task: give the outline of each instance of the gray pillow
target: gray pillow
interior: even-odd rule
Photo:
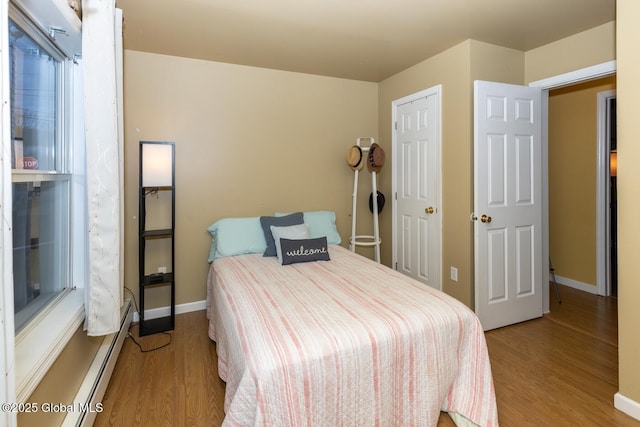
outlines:
[[[273,256],[273,257],[277,256],[275,243],[270,226],[274,226],[278,227],[304,224],[304,217],[302,211],[284,216],[264,216],[260,217],[260,223],[262,227],[266,243],[266,248],[263,254],[264,257]]]
[[[280,238],[280,244],[282,255],[282,265],[286,265],[296,263],[315,261],[326,261],[330,260],[326,237],[319,237],[321,238],[309,239],[292,239]]]

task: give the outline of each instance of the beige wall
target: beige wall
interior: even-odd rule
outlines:
[[[125,152],[125,283],[137,296],[138,268],[138,153],[140,140],[176,142],[176,299],[178,304],[204,300],[210,238],[206,230],[209,225],[223,217],[270,215],[277,211],[329,209],[336,212],[338,229],[346,246],[350,232],[351,197],[353,185],[353,174],[346,164],[345,154],[358,136],[377,136],[378,119],[377,84],[137,52],[125,50],[124,65]],[[361,212],[370,212],[363,193]]]
[[[525,58],[525,53],[521,51],[506,48],[478,41],[471,40],[471,49],[470,53],[471,57],[471,83],[476,80],[483,80],[522,85],[524,82]]]
[[[597,138],[597,93],[615,89],[615,77],[610,77],[551,91],[549,97],[549,252],[557,275],[581,282],[596,287],[596,251],[597,247],[596,230]]]
[[[637,44],[640,39],[640,3],[636,0],[617,0],[617,61],[618,71],[617,84],[618,138],[617,142],[619,161],[617,180],[618,184],[618,215],[619,283],[618,303],[619,323],[619,385],[620,393],[636,402],[636,414],[640,413],[640,334],[638,330],[640,326],[640,287],[638,283],[640,276],[640,264],[638,260],[638,248],[640,240],[640,223],[637,219],[637,214],[640,210],[640,147],[638,136],[640,132],[640,121],[638,117],[640,109],[640,57]]]
[[[530,50],[525,53],[525,82],[527,83],[602,63],[616,59],[616,43],[615,22],[610,22],[538,48]]]

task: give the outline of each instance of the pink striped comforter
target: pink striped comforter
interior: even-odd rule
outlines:
[[[280,266],[275,258],[263,258],[261,254],[221,258],[212,263],[208,280],[209,337],[217,343],[220,376],[226,383],[224,426],[436,426],[440,411],[448,411],[458,424],[498,426],[497,411],[490,365],[483,331],[474,313],[455,299],[339,246],[330,246],[331,261]]]

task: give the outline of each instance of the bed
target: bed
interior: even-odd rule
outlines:
[[[208,334],[216,344],[219,376],[226,382],[224,426],[436,426],[441,411],[448,412],[457,425],[498,426],[497,411],[491,369],[482,327],[474,313],[457,300],[336,244],[339,238],[326,240],[327,260],[282,265],[279,257],[263,256],[261,242],[255,248],[214,254],[220,248],[213,248],[207,286],[207,314],[210,320]],[[212,229],[213,242],[222,243],[224,226]],[[246,224],[237,228],[246,234]],[[244,249],[248,241],[238,245]]]

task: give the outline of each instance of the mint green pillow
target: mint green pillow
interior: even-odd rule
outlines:
[[[218,221],[213,224],[207,229],[212,238],[212,242],[208,261],[211,262],[220,257],[230,256],[253,253],[263,253],[267,246],[262,226],[259,217],[249,217],[245,218],[225,218]]]

